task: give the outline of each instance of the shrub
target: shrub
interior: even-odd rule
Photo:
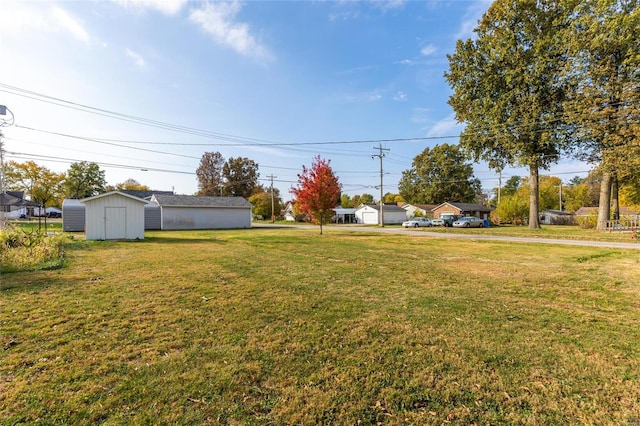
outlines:
[[[64,258],[64,238],[60,235],[47,235],[41,232],[33,230],[26,232],[14,227],[9,226],[0,231],[0,267],[2,272],[11,272],[28,270],[57,268],[61,266]]]
[[[597,224],[598,215],[597,212],[590,212],[588,216],[577,217],[576,220],[581,228],[584,229],[595,229]]]

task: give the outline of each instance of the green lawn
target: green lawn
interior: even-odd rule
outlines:
[[[70,242],[64,269],[4,274],[0,278],[0,424],[256,424],[540,424],[639,424],[640,412],[640,251],[440,239],[335,230],[320,237],[316,228],[302,229],[258,229],[231,231],[149,232],[141,242]]]

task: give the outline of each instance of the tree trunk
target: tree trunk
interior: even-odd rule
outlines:
[[[616,174],[613,174],[611,181],[611,199],[613,211],[613,220],[619,220],[620,218],[619,192],[618,179]]]
[[[609,219],[610,211],[610,207],[611,187],[612,177],[610,171],[603,171],[600,190],[598,216],[596,230],[602,230],[606,229],[606,223]]]
[[[537,165],[530,165],[530,193],[529,216],[529,229],[540,229],[539,212],[539,171]]]

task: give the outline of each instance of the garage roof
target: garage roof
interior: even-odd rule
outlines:
[[[207,196],[173,195],[154,194],[150,200],[161,206],[174,207],[214,207],[237,208],[251,208],[252,206],[244,197],[229,197]]]

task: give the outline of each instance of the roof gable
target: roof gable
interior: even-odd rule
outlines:
[[[143,204],[147,204],[146,200],[136,197],[132,195],[126,194],[119,191],[112,191],[107,193],[97,195],[79,200],[81,204],[82,203],[92,202],[92,201],[106,197],[119,196],[139,202]]]

